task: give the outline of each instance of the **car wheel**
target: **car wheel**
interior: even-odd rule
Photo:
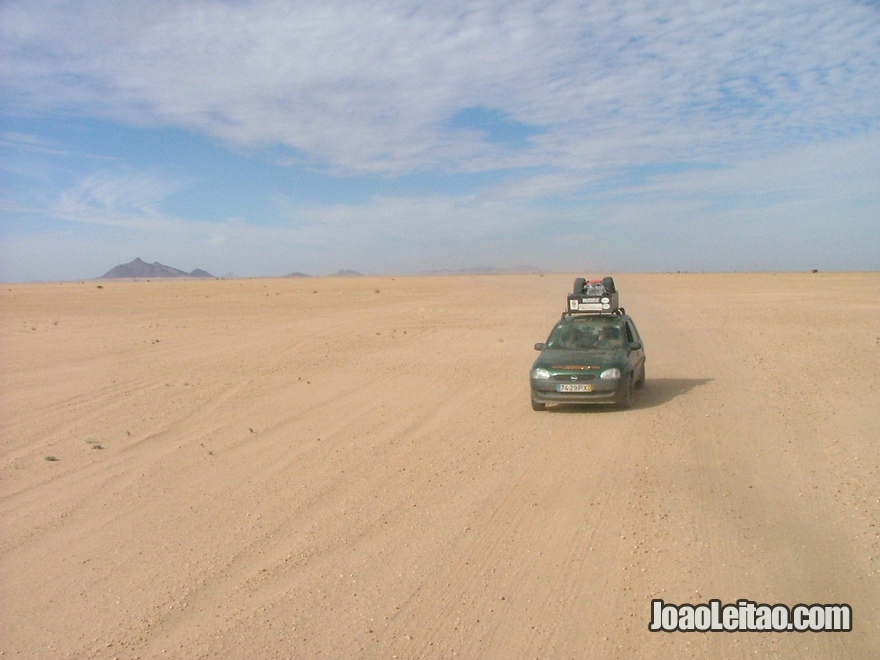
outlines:
[[[638,381],[636,382],[635,387],[637,389],[644,389],[646,382],[646,377],[645,368],[644,364],[643,364]]]
[[[532,395],[531,400],[531,406],[534,411],[545,411],[546,404],[536,401]]]
[[[583,294],[585,289],[586,281],[584,277],[574,279],[573,294],[577,295],[579,294]]]
[[[616,292],[616,290],[613,278],[609,276],[603,278],[602,283],[604,287],[608,293],[612,293]]]
[[[627,379],[620,396],[619,403],[620,407],[626,409],[632,408],[633,402],[633,379],[631,375]]]

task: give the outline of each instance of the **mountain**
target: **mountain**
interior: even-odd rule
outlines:
[[[189,273],[157,262],[149,264],[137,258],[128,263],[116,266],[98,279],[141,278],[168,278],[179,277],[214,278],[211,274],[201,269],[196,269]]]
[[[341,269],[334,274],[334,276],[341,277],[356,277],[363,275],[359,272],[354,270],[346,269]]]
[[[420,271],[417,275],[473,275],[535,273],[543,272],[539,269],[525,265],[521,265],[508,268],[487,267],[476,267],[460,269],[447,269]]]
[[[300,272],[294,272],[285,276],[285,277],[290,278],[305,278],[310,277],[308,274]]]

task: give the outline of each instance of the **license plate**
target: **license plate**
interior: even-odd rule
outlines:
[[[588,393],[592,391],[592,384],[579,384],[571,383],[569,384],[557,384],[557,391],[562,393],[565,392]]]

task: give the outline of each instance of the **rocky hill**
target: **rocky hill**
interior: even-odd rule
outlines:
[[[151,264],[145,262],[138,257],[129,263],[116,266],[99,278],[100,279],[141,278],[172,278],[181,277],[204,278],[214,278],[211,274],[201,269],[196,269],[189,273],[178,269],[155,262]]]

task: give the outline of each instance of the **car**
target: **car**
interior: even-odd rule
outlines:
[[[616,306],[616,299],[612,309],[581,311],[571,304],[554,326],[545,342],[535,344],[534,348],[541,352],[533,364],[530,373],[531,404],[534,411],[544,410],[547,404],[615,404],[624,408],[632,407],[633,390],[643,388],[646,378],[644,345],[633,320],[623,308]]]

